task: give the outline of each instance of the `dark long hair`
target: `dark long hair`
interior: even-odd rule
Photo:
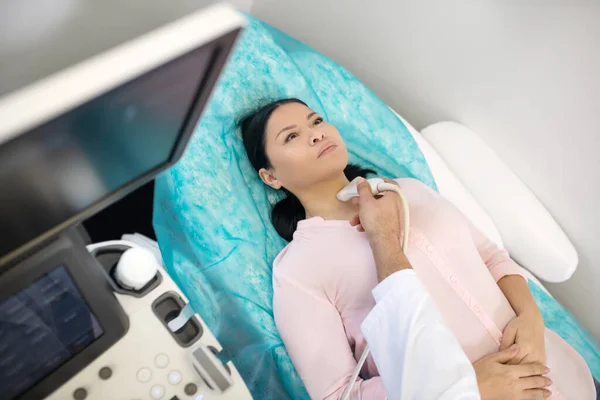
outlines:
[[[242,118],[240,123],[244,145],[250,161],[257,172],[262,168],[271,168],[272,166],[265,151],[266,140],[265,136],[266,126],[271,115],[279,107],[288,103],[298,103],[306,105],[303,101],[295,98],[288,98],[275,101],[264,106]],[[305,218],[305,211],[299,199],[292,193],[283,187],[282,189],[287,196],[274,206],[271,217],[274,226],[279,235],[290,242],[297,227],[298,222]],[[368,174],[375,174],[373,170],[363,168],[349,163],[344,170],[344,173],[350,181],[360,176],[364,177]]]

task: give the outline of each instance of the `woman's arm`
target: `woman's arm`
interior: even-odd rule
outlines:
[[[277,326],[287,350],[312,399],[339,399],[348,383],[356,366],[356,362],[350,346],[338,311],[325,297],[312,292],[293,281],[276,275],[274,282],[274,313]],[[366,380],[359,380],[354,385],[352,398],[359,398],[373,400],[383,400],[387,398],[383,384],[379,376]]]
[[[481,257],[494,279],[498,282],[503,278],[507,276],[520,276],[526,287],[527,278],[523,273],[522,268],[513,261],[506,250],[500,248],[493,242],[484,235],[469,221],[467,217],[464,217],[469,225],[473,241]],[[511,306],[516,307],[509,299]]]
[[[507,275],[499,279],[497,283],[515,312],[517,316],[522,315],[526,315],[532,318],[541,318],[541,313],[525,280],[519,275]]]
[[[484,235],[474,226],[469,222],[473,240],[482,259],[515,312],[517,316],[524,314],[534,317],[542,316],[527,285],[527,278],[523,273],[522,268],[513,261],[506,250],[501,249]]]
[[[504,329],[500,350],[505,349],[516,343],[521,349],[512,361],[513,364],[522,363],[538,363],[543,364],[546,362],[545,341],[545,328],[543,318],[525,281],[519,276],[510,275],[504,277],[498,281],[498,284],[517,315]]]
[[[504,350],[516,343],[519,347],[519,353],[511,362],[515,364],[524,363],[538,363],[542,364],[546,363],[545,346],[545,330],[542,316],[527,285],[527,278],[523,275],[522,270],[510,257],[506,251],[501,249],[488,239],[471,224],[471,230],[472,236],[481,257],[514,311],[517,317],[510,321],[504,329],[500,349]]]

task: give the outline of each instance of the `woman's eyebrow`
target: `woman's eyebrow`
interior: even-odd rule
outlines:
[[[308,120],[313,116],[317,114],[317,113],[313,111],[314,112],[309,113],[306,118]]]
[[[285,131],[290,129],[298,127],[295,125],[290,125],[285,127],[276,135],[276,139],[277,139],[279,135]]]

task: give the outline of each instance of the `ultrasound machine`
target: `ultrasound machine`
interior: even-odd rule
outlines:
[[[247,388],[232,362],[222,363],[217,356],[222,347],[157,260],[149,251],[128,240],[88,244],[78,224],[120,199],[175,163],[181,156],[240,31],[244,25],[244,17],[227,6],[217,5],[191,14],[0,96],[0,400],[26,399],[79,400],[237,400],[252,399]]]

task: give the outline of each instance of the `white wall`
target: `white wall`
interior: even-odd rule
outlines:
[[[215,0],[102,0],[98,1],[80,0],[0,0],[0,95],[12,91],[129,40],[219,1]],[[246,13],[250,12],[252,0],[229,0],[228,2]]]
[[[552,293],[600,339],[600,110],[600,3],[593,0],[507,0],[503,1],[429,0],[254,0],[252,14],[292,35],[344,65],[385,101],[419,128],[440,120],[455,120],[468,126],[480,135],[541,199],[574,243],[580,255],[580,267],[568,283],[548,285]]]

